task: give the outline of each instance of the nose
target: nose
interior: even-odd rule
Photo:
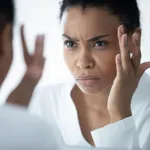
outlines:
[[[77,63],[77,67],[81,69],[90,69],[94,67],[95,65],[94,61],[92,57],[92,54],[89,52],[82,52],[81,54],[80,52]]]

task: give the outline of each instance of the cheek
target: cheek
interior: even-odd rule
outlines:
[[[103,79],[104,82],[107,83],[105,82],[111,83],[114,79],[116,76],[116,68],[115,57],[117,53],[116,52],[114,53],[110,53],[102,57],[100,58],[102,59],[97,60],[97,64],[99,67],[101,71],[101,75]]]
[[[65,52],[64,50],[64,59],[67,66],[70,72],[74,72],[74,71],[76,67],[76,60],[74,55],[69,52]]]
[[[105,60],[102,60],[102,63],[101,68],[104,76],[107,76],[115,73],[113,72],[116,72],[116,67],[115,60],[115,56],[113,59],[112,56],[110,60],[109,58]]]

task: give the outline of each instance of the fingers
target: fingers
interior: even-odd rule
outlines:
[[[44,48],[44,37],[45,39],[44,35],[41,35],[37,36],[35,44],[35,48],[34,59],[34,63],[37,64],[41,64],[42,65],[43,64],[45,60],[43,56]]]
[[[125,33],[123,25],[120,25],[118,28],[118,33],[117,31],[118,35],[118,40],[120,46],[121,44],[121,39],[123,34]]]
[[[116,66],[117,76],[120,77],[122,76],[123,68],[122,68],[121,55],[119,54],[117,54],[115,59],[116,63]]]
[[[24,26],[22,25],[20,29],[21,41],[23,49],[24,59],[26,63],[27,64],[28,64],[30,59],[30,55],[28,51],[27,45],[25,40],[24,31]]]
[[[26,63],[27,66],[32,65],[40,66],[44,66],[45,58],[43,57],[44,41],[44,35],[41,35],[37,36],[35,44],[35,51],[33,55],[30,55],[28,51],[27,45],[25,40],[24,31],[24,26],[22,25],[20,29],[21,36],[22,48],[23,46],[24,59]]]
[[[124,71],[128,73],[130,70],[131,68],[132,70],[132,64],[131,62],[129,49],[128,45],[128,41],[127,34],[125,34],[123,25],[121,25],[118,29],[118,37],[120,49],[121,58],[122,66],[124,70]]]
[[[132,37],[132,41],[134,46],[133,49],[133,55],[132,59],[134,67],[136,71],[140,68],[139,67],[141,61],[141,57],[140,42],[140,38],[138,34],[136,33],[134,33]]]
[[[7,56],[7,58],[8,58],[12,57],[13,53],[12,46],[12,25],[8,24],[7,24],[4,29],[2,34],[1,35],[1,48],[0,46],[1,50],[1,54]]]

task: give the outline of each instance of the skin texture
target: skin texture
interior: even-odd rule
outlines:
[[[117,17],[112,15],[105,9],[93,7],[94,8],[87,8],[83,11],[80,7],[73,7],[66,11],[62,21],[63,29],[64,57],[69,70],[77,82],[71,93],[78,115],[80,127],[84,138],[92,145],[94,145],[90,132],[95,129],[102,127],[110,123],[114,123],[132,115],[130,106],[132,97],[140,79],[145,70],[150,67],[150,63],[148,62],[140,65],[141,55],[140,46],[141,30],[138,28],[127,36]],[[21,36],[24,54],[25,62],[27,66],[27,69],[23,79],[20,84],[12,94],[8,98],[7,102],[10,103],[22,105],[27,107],[29,103],[34,89],[41,77],[43,72],[44,64],[43,52],[44,38],[40,36],[36,39],[35,50],[35,55],[29,56],[25,41],[22,26],[21,31]],[[90,40],[97,36],[104,36],[96,40]],[[134,54],[130,57],[129,53]]]
[[[45,58],[43,57],[44,43],[44,35],[39,35],[36,37],[35,46],[35,53],[32,55],[29,54],[25,39],[24,32],[24,26],[21,26],[20,30],[20,34],[22,43],[24,58],[24,59],[26,66],[26,70],[22,80],[18,86],[9,96],[7,100],[7,103],[15,104],[20,105],[27,107],[28,106],[33,92],[43,73],[45,61]]]
[[[92,86],[83,86],[77,82],[77,84],[81,90],[85,93],[96,94],[103,91],[104,93],[106,88],[111,85],[116,75],[115,58],[116,54],[119,53],[119,47],[117,35],[117,28],[119,25],[119,21],[113,16],[112,16],[108,13],[100,9],[87,9],[84,13],[80,7],[78,8],[73,8],[68,12],[68,16],[64,25],[64,33],[74,39],[74,38],[78,40],[75,44],[75,48],[68,48],[65,44],[64,49],[64,55],[66,63],[72,75],[76,78],[79,76],[86,75],[91,75],[100,78],[100,81],[98,80],[99,83],[95,84]],[[97,41],[88,42],[89,39],[96,36],[98,36],[109,35],[105,37],[97,40]],[[105,46],[100,46],[98,47],[96,42],[100,42],[98,41],[105,41],[108,43],[106,46],[105,43],[101,43],[99,44],[104,44]],[[64,41],[68,40],[68,39],[64,37]]]
[[[63,21],[63,28],[64,56],[68,68],[76,81],[76,85],[72,91],[72,97],[74,102],[77,109],[79,121],[82,133],[86,140],[94,146],[94,143],[90,133],[93,130],[104,126],[110,123],[113,123],[128,117],[132,115],[130,105],[133,94],[137,87],[140,78],[146,69],[150,67],[150,63],[148,62],[140,65],[141,56],[140,45],[141,31],[138,27],[134,32],[127,35],[123,26],[121,26],[119,19],[115,16],[111,15],[106,9],[100,8],[87,8],[83,11],[81,7],[73,7],[68,10],[64,16]],[[108,35],[98,39],[90,41],[90,39],[99,35],[101,36]],[[87,79],[89,75],[94,77],[91,82],[91,77]],[[129,54],[130,53],[134,54],[131,58]],[[81,76],[85,77],[84,80],[81,80]],[[94,78],[98,78],[95,81]]]
[[[3,30],[1,30],[0,35],[0,86],[1,86],[4,80],[7,75],[12,62],[13,57],[12,42],[12,25],[10,24],[5,24],[5,28],[4,26]]]

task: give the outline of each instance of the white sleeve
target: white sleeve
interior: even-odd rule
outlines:
[[[99,147],[114,148],[118,148],[133,149],[140,148],[143,150],[150,150],[150,79],[149,75],[145,74],[141,79],[140,84],[138,88],[135,93],[134,97],[133,106],[137,108],[133,116],[130,117],[112,124],[110,124],[102,128],[94,130],[91,133],[96,146]],[[135,106],[137,105],[138,107]]]
[[[43,93],[43,88],[36,88],[33,93],[28,107],[27,110],[28,108],[28,112],[30,112],[32,114],[39,115],[37,116],[42,116],[41,111],[41,110],[40,106],[41,108],[40,104],[43,98],[44,100],[44,97],[42,97]]]
[[[38,117],[33,116],[27,112],[25,107],[21,107],[16,105],[7,104],[0,107],[0,123],[1,121],[0,130],[0,149],[5,150],[17,150],[21,149],[32,150],[34,149],[39,150],[57,149],[57,147],[61,144],[59,140],[59,135],[56,135],[57,131],[55,131],[56,128],[52,125],[48,124],[45,120],[41,119]]]
[[[139,139],[139,143],[140,147],[144,150],[149,150],[150,148],[150,105],[147,105],[146,109],[145,107],[145,112],[144,116],[141,117],[141,119],[138,129],[137,128],[139,135],[138,134]]]
[[[136,131],[133,117],[130,117],[112,124],[110,124],[102,128],[98,129],[95,130],[91,132],[93,139],[95,143],[96,147],[114,148],[139,148],[138,143],[138,138],[137,133]]]

